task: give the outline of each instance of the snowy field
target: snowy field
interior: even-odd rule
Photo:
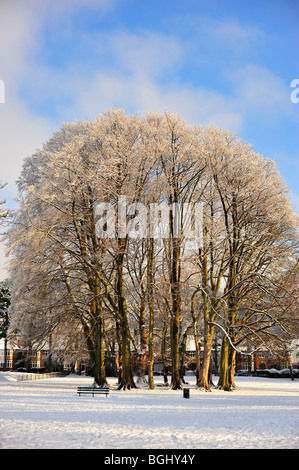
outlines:
[[[0,447],[4,449],[299,449],[299,380],[243,377],[236,377],[237,390],[232,393],[214,389],[211,393],[195,390],[195,377],[187,377],[190,389],[190,399],[184,399],[182,391],[172,391],[159,386],[153,391],[143,388],[131,391],[116,391],[116,379],[109,379],[111,391],[109,396],[77,396],[76,387],[82,385],[92,385],[93,378],[73,375],[63,378],[54,378],[20,382],[16,379],[17,373],[0,372]],[[162,378],[155,376],[155,384],[162,383]]]

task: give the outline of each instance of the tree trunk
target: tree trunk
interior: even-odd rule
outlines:
[[[7,369],[7,348],[8,350],[7,345],[8,341],[6,336],[5,335],[4,342],[4,365],[3,370],[6,371]]]
[[[182,388],[181,383],[179,367],[179,312],[172,316],[170,328],[171,338],[171,347],[172,369],[172,389],[174,390]]]
[[[93,368],[94,379],[96,384],[101,387],[107,385],[106,376],[105,351],[104,350],[104,326],[102,306],[101,287],[100,276],[98,272],[89,282],[90,289],[93,294],[93,298],[91,302],[91,314],[90,318],[91,328],[91,337],[93,345],[93,355],[94,359]]]
[[[184,377],[185,375],[186,355],[186,347],[188,336],[193,327],[193,324],[190,324],[186,329],[184,333],[181,341],[180,350],[180,376],[183,383],[185,383]]]
[[[220,374],[218,384],[218,388],[220,388],[226,391],[230,391],[231,390],[229,378],[229,348],[230,350],[228,338],[227,339],[226,335],[223,337],[221,350],[220,365]]]
[[[95,331],[94,348],[94,376],[95,382],[98,386],[102,387],[107,385],[106,374],[105,360],[104,347],[104,340],[103,336],[104,331],[103,326],[103,320],[101,316],[97,322]]]
[[[153,238],[150,238],[149,241],[148,257],[147,272],[147,279],[148,287],[147,285],[148,294],[149,316],[149,332],[148,337],[149,355],[148,374],[149,388],[154,389],[153,369],[154,363],[154,346],[153,342],[154,322],[154,309],[153,286],[153,267],[154,245]]]
[[[117,280],[118,310],[120,322],[120,330],[122,341],[122,375],[118,389],[127,389],[136,388],[133,377],[131,361],[130,340],[129,326],[128,323],[127,307],[125,295],[123,274],[124,256],[126,245],[126,239],[119,239],[118,252],[116,259],[117,269]]]
[[[214,327],[205,322],[204,327],[204,345],[203,358],[202,365],[200,370],[199,379],[197,383],[197,387],[203,388],[210,391],[210,373],[211,357],[212,349],[214,334]]]
[[[146,319],[146,294],[144,288],[143,283],[141,283],[141,295],[140,306],[139,323],[140,345],[140,351],[138,369],[138,382],[146,382],[147,364],[147,346]]]
[[[230,345],[229,358],[229,370],[228,379],[231,391],[232,390],[236,388],[234,380],[235,369],[236,365],[236,351]]]
[[[121,370],[122,362],[122,341],[120,331],[120,323],[117,317],[116,317],[115,321],[116,329],[116,338],[118,349],[118,383],[120,386],[121,382],[121,378],[122,374]]]
[[[161,352],[162,362],[162,370],[164,382],[164,385],[168,385],[168,366],[167,366],[165,354],[166,350],[166,341],[167,327],[164,323],[162,330]]]
[[[203,308],[204,330],[204,344],[203,359],[202,364],[199,375],[197,385],[199,388],[203,388],[210,391],[209,381],[209,375],[211,360],[212,347],[214,336],[214,326],[209,322],[214,319],[214,312],[209,307],[210,302],[209,299],[208,268],[207,255],[207,245],[204,241],[204,252],[202,258],[202,286]]]
[[[193,293],[191,299],[191,314],[193,322],[193,332],[195,344],[196,352],[196,366],[197,384],[199,379],[201,371],[201,346],[198,337],[198,330],[197,326],[199,317],[195,315],[195,298],[196,294],[200,291],[200,287],[198,287]]]
[[[180,322],[181,309],[180,286],[180,240],[173,238],[172,241],[173,245],[172,246],[171,287],[172,309],[170,329],[171,341],[172,374],[172,389],[174,390],[182,388],[180,376],[179,363],[179,344]]]

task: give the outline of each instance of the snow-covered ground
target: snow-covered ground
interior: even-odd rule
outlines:
[[[163,387],[158,387],[152,391],[142,387],[131,391],[116,391],[116,379],[109,379],[111,390],[110,396],[77,396],[76,387],[80,385],[92,385],[93,378],[73,375],[63,378],[54,378],[20,382],[16,379],[17,373],[0,373],[0,448],[9,449],[212,449],[299,449],[299,380],[244,377],[236,377],[237,390],[233,392],[214,390],[210,393],[195,389],[195,377],[187,377],[190,389],[190,399],[184,399],[182,391],[172,391]],[[162,383],[160,377],[155,377],[155,384]]]

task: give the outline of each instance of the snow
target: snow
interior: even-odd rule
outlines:
[[[189,383],[190,399],[184,399],[182,391],[172,391],[164,387],[156,387],[154,391],[143,387],[129,391],[116,391],[116,378],[109,379],[111,390],[109,396],[78,396],[76,392],[77,385],[92,385],[93,378],[72,375],[62,378],[54,378],[17,382],[18,373],[8,372],[0,372],[0,447],[6,449],[269,449],[299,449],[299,380],[245,377],[235,377],[237,388],[233,393],[215,389],[210,393],[195,389],[195,377],[186,377]],[[155,384],[162,384],[162,377],[155,377]]]

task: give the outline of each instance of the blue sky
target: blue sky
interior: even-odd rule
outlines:
[[[11,207],[15,205],[16,188],[15,181],[19,176],[24,158],[42,145],[64,121],[79,119],[93,119],[108,108],[119,107],[126,109],[128,113],[166,111],[178,113],[190,124],[214,125],[237,132],[240,138],[252,144],[257,152],[276,161],[279,170],[291,192],[291,201],[299,213],[298,169],[299,165],[299,103],[291,103],[291,81],[299,78],[299,4],[298,0],[93,0],[0,0],[0,79],[5,83],[5,102],[0,104],[0,148],[1,170],[0,181],[8,183],[3,193]]]

